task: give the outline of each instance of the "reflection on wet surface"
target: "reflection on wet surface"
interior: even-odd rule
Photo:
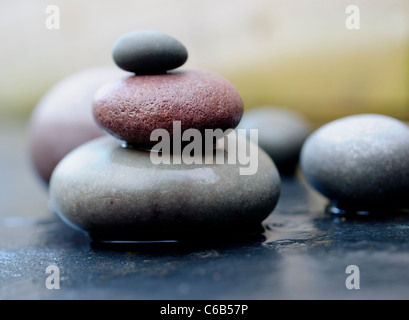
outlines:
[[[130,243],[93,243],[87,235],[69,227],[47,209],[47,199],[46,190],[36,183],[24,161],[24,150],[22,146],[1,154],[9,158],[0,161],[14,164],[15,175],[6,174],[6,166],[0,166],[1,173],[14,179],[12,183],[7,180],[0,180],[0,190],[7,190],[9,196],[3,197],[0,212],[0,298],[9,299],[353,299],[357,298],[396,299],[408,299],[409,276],[406,271],[409,264],[409,215],[385,217],[354,217],[333,215],[325,212],[326,201],[304,184],[300,176],[293,178],[283,178],[282,195],[275,210],[264,222],[265,233],[246,237],[215,239],[211,237],[174,242]],[[351,264],[359,266],[361,273],[361,290],[348,290],[345,286],[345,268]],[[45,288],[46,268],[50,265],[58,265],[61,273],[61,290],[49,290]],[[17,131],[15,138],[20,138]]]

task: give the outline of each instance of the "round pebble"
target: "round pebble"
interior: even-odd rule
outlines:
[[[186,62],[188,55],[186,48],[176,39],[166,34],[160,32],[148,30],[143,30],[128,33],[120,37],[115,43],[113,47],[112,53],[114,61],[121,69],[139,74],[147,74],[166,73],[166,71],[174,69],[181,66]]]
[[[258,129],[258,145],[271,156],[280,172],[281,173],[292,173],[295,169],[298,163],[300,150],[305,140],[311,132],[311,127],[307,120],[300,114],[294,111],[282,107],[266,106],[262,106],[245,111],[237,128],[240,129],[245,129],[249,138],[250,129]]]
[[[161,164],[153,164],[148,151],[121,147],[118,141],[108,135],[89,142],[75,149],[64,158],[55,169],[50,182],[50,206],[67,223],[88,233],[95,240],[145,240],[178,239],[186,237],[212,237],[219,235],[262,232],[262,221],[272,212],[279,198],[281,182],[278,172],[270,157],[259,148],[258,169],[254,175],[239,175],[239,168],[247,166],[239,164],[228,164],[226,151],[224,164]]]
[[[151,146],[158,143],[150,139],[151,132],[156,129],[166,129],[172,137],[173,121],[181,121],[182,131],[192,128],[204,133],[206,129],[220,129],[224,130],[236,127],[242,117],[243,105],[240,95],[230,82],[214,73],[196,70],[186,70],[163,75],[149,75],[129,77],[103,86],[96,95],[93,107],[93,112],[96,120],[101,127],[116,138],[135,145]]]
[[[58,162],[70,151],[81,144],[97,137],[104,135],[104,133],[94,121],[92,113],[92,106],[93,98],[95,93],[103,83],[119,79],[126,74],[128,74],[114,67],[101,67],[86,70],[76,73],[65,78],[52,87],[44,96],[37,105],[32,114],[29,125],[28,135],[31,160],[35,169],[42,181],[48,184],[51,174]]]
[[[301,151],[301,168],[308,182],[321,193],[335,203],[339,208],[350,207],[364,210],[379,207],[407,207],[409,203],[409,127],[397,119],[382,115],[369,114],[351,116],[336,120],[325,125],[312,134],[306,141]]]

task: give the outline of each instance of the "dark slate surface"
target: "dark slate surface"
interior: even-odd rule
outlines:
[[[258,237],[212,242],[211,236],[198,242],[180,243],[99,244],[91,242],[87,236],[67,226],[47,209],[47,190],[36,178],[28,161],[25,125],[2,121],[0,127],[0,298],[5,299],[283,299],[409,299],[409,274],[407,270],[409,263],[409,216],[385,218],[341,218],[324,213],[325,200],[305,185],[299,175],[295,178],[283,178],[282,196],[276,209],[265,222],[266,232]],[[61,270],[60,290],[48,290],[45,285],[46,275],[45,270],[48,265],[57,265]],[[360,290],[348,290],[345,285],[346,276],[345,269],[348,265],[357,265],[360,270]]]

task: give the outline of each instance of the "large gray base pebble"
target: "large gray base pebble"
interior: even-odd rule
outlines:
[[[269,157],[259,148],[258,172],[254,175],[239,175],[239,169],[242,165],[227,164],[227,152],[224,164],[164,164],[156,165],[152,163],[149,152],[130,148],[123,148],[118,141],[110,137],[103,137],[84,144],[66,156],[55,169],[50,182],[50,206],[66,222],[89,233],[96,240],[147,240],[174,239],[203,236],[211,238],[217,235],[258,232],[262,230],[261,223],[273,210],[278,200],[280,192],[280,180],[277,169]]]

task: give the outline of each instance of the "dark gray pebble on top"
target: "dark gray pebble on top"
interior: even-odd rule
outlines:
[[[112,52],[113,58],[118,67],[124,70],[132,72],[136,74],[159,74],[179,67],[186,62],[188,55],[187,51],[184,45],[176,39],[171,36],[158,31],[146,30],[140,30],[125,34],[118,39],[113,46]]]

